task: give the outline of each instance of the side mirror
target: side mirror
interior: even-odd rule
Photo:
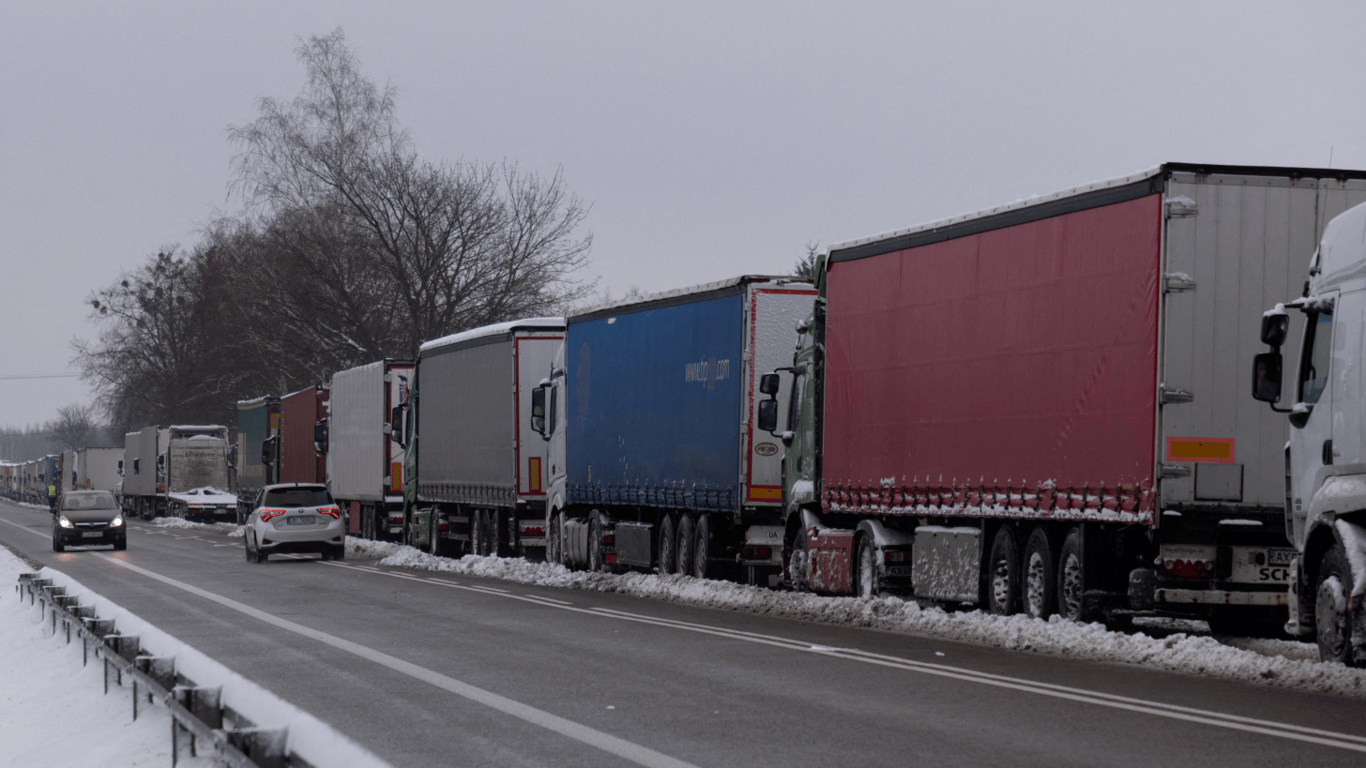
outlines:
[[[261,447],[261,463],[267,465],[272,463],[272,445],[275,438],[271,437],[264,440]]]
[[[134,459],[133,464],[133,471],[135,475],[140,474],[140,459]]]
[[[404,414],[405,405],[397,405],[392,408],[390,414],[390,434],[391,440],[402,446],[406,445],[403,434]]]
[[[120,459],[117,463],[117,475],[121,477],[124,475],[124,461]]]
[[[1276,351],[1259,353],[1255,356],[1252,386],[1252,395],[1255,400],[1274,404],[1279,402],[1281,395],[1282,371],[1282,355]],[[1265,338],[1265,317],[1263,337]]]
[[[772,397],[778,393],[780,385],[780,379],[778,373],[766,373],[761,376],[759,389],[762,394]]]
[[[546,391],[544,386],[539,386],[531,392],[531,411],[530,424],[532,429],[539,434],[544,435],[546,422],[545,415],[545,411]]]
[[[759,402],[758,407],[758,416],[757,420],[759,429],[771,433],[776,432],[778,412],[778,403],[776,399],[771,398]],[[765,377],[772,376],[776,378],[776,374],[766,374]]]
[[[327,420],[321,420],[315,423],[314,434],[314,444],[315,452],[321,454],[327,453],[328,445]]]
[[[1288,333],[1290,318],[1283,310],[1277,309],[1265,313],[1262,318],[1261,335],[1261,341],[1272,347],[1280,347],[1284,342]]]

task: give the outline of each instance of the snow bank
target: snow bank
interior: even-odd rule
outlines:
[[[49,678],[60,682],[66,673],[60,664],[50,663],[24,651],[23,641],[15,627],[41,638],[36,609],[7,598],[0,613],[0,671],[0,703],[0,741],[9,756],[12,737],[17,742],[36,734],[44,752],[35,752],[35,760],[18,760],[15,765],[112,765],[169,764],[169,714],[160,705],[141,711],[136,726],[147,719],[155,736],[120,748],[148,750],[133,755],[161,755],[156,762],[118,757],[90,757],[90,752],[78,750],[71,759],[58,759],[48,750],[62,741],[86,744],[77,734],[96,733],[97,740],[84,748],[91,751],[98,745],[98,734],[113,734],[112,743],[125,744],[123,732],[132,716],[128,693],[105,699],[120,715],[72,719],[69,713],[86,699],[99,698],[102,691],[101,665],[92,663],[88,694],[63,688],[48,696]],[[71,595],[80,595],[82,605],[93,605],[99,618],[113,618],[119,633],[138,636],[144,654],[175,657],[176,671],[203,686],[222,686],[222,702],[263,727],[289,727],[288,747],[313,765],[386,766],[383,761],[312,716],[85,587],[59,571],[44,567],[40,573]],[[19,573],[33,570],[8,551],[0,546],[0,582],[11,591]],[[53,722],[79,722],[81,727],[64,729],[61,740],[54,738]],[[72,643],[69,664],[79,670],[79,643]],[[21,672],[11,675],[9,665],[15,665]],[[50,637],[44,644],[57,645]],[[24,685],[25,674],[33,680]],[[165,527],[183,527],[169,522]],[[206,761],[191,766],[214,764]]]
[[[171,529],[187,529],[226,534],[231,537],[239,537],[243,535],[241,526],[234,523],[221,522],[217,523],[200,523],[174,517],[160,517],[148,523],[149,527]]]
[[[1098,623],[1078,624],[1055,617],[1047,621],[1020,616],[1000,617],[977,611],[950,611],[891,596],[875,598],[838,598],[788,592],[691,577],[637,573],[612,574],[572,571],[562,566],[507,558],[468,556],[458,559],[436,557],[410,547],[348,539],[348,554],[382,557],[377,565],[486,577],[530,585],[611,592],[693,606],[788,619],[883,630],[1082,660],[1142,665],[1176,672],[1244,681],[1276,687],[1366,697],[1366,670],[1319,662],[1314,644],[1287,641],[1240,639],[1221,640],[1180,631],[1163,637],[1111,631]]]

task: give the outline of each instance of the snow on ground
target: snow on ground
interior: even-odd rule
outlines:
[[[170,766],[170,717],[166,708],[140,706],[138,720],[132,721],[131,689],[116,687],[111,679],[111,693],[103,694],[103,664],[93,660],[83,668],[80,642],[66,643],[60,623],[54,638],[38,607],[18,599],[14,588],[19,574],[35,570],[7,549],[0,546],[0,746],[0,766]],[[183,744],[178,765],[198,768],[222,764],[206,757],[191,758]]]
[[[152,527],[164,528],[204,530],[222,533],[232,537],[242,537],[244,528],[234,523],[221,522],[213,523],[201,523],[174,517],[158,517],[146,524]]]
[[[170,716],[164,706],[140,706],[138,720],[132,721],[131,686],[119,688],[112,683],[109,695],[103,695],[103,665],[94,661],[82,669],[80,642],[67,645],[59,622],[57,638],[52,635],[39,608],[17,598],[14,588],[19,575],[35,569],[0,545],[0,766],[70,765],[85,766],[161,766],[170,764]],[[222,686],[223,703],[263,726],[289,728],[288,747],[314,765],[379,768],[387,764],[317,719],[95,593],[59,571],[44,568],[41,575],[66,588],[67,594],[80,596],[82,605],[93,605],[99,618],[113,618],[120,633],[138,636],[145,653],[176,658],[176,671],[203,686]],[[183,742],[178,764],[195,768],[222,764],[206,757],[190,759]]]
[[[1018,616],[1002,617],[975,611],[946,610],[891,596],[868,599],[824,597],[681,576],[637,573],[611,574],[571,571],[563,566],[512,559],[468,555],[459,559],[436,557],[411,547],[347,538],[348,556],[379,558],[379,565],[480,576],[533,585],[610,592],[689,605],[814,622],[885,630],[1068,658],[1146,666],[1182,673],[1245,681],[1269,686],[1366,697],[1366,669],[1351,669],[1341,665],[1320,663],[1315,644],[1280,640],[1224,638],[1190,634],[1204,622],[1155,621],[1161,635],[1108,631],[1101,623],[1077,624],[1054,617],[1047,621]]]

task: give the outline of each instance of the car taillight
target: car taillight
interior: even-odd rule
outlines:
[[[281,509],[263,509],[261,512],[261,521],[263,522],[268,521],[275,517],[285,514],[285,510]]]
[[[337,506],[332,506],[330,507],[323,507],[316,510],[319,514],[325,514],[330,516],[335,519],[339,519],[340,515],[340,508]]]

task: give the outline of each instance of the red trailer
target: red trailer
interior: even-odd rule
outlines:
[[[324,385],[316,385],[282,397],[280,403],[279,482],[326,483],[326,474],[327,422],[329,398],[329,389]]]

